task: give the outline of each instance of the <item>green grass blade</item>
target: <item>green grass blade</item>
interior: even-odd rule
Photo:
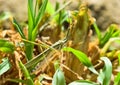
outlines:
[[[4,73],[10,69],[11,65],[8,59],[9,58],[5,58],[1,60],[3,61],[0,65],[0,76]]]
[[[33,0],[28,0],[28,30],[29,28],[28,33],[28,39],[31,40],[32,32],[34,28],[35,24],[34,14],[33,5]]]
[[[37,35],[38,25],[39,24],[41,20],[43,15],[44,15],[46,7],[47,7],[47,4],[48,0],[44,0],[43,4],[42,5],[39,10],[38,14],[36,18],[36,22],[34,23],[36,23],[33,31],[32,32],[32,38],[31,36],[32,40],[33,41],[34,41]]]
[[[110,83],[112,71],[112,65],[110,60],[106,57],[101,57],[101,60],[103,60],[105,64],[105,66],[104,67],[100,73],[100,75],[98,77],[98,82],[99,82],[103,85],[109,85]]]
[[[39,10],[36,20],[36,27],[38,25],[41,20],[43,15],[44,15],[45,9],[46,9],[48,0],[44,0],[43,4],[42,5]]]
[[[94,27],[99,40],[100,42],[101,40],[102,35],[96,23],[93,24]]]
[[[1,13],[0,14],[0,22],[1,22],[10,18],[11,17],[12,17],[11,13],[9,12],[3,12]]]
[[[25,78],[27,79],[26,82],[27,85],[34,85],[34,83],[29,73],[29,72],[22,62],[20,60],[19,65],[21,69],[24,74]]]
[[[66,85],[64,75],[62,71],[62,70],[59,69],[61,68],[58,68],[55,73],[53,77],[52,84],[53,85]]]
[[[120,85],[120,74],[119,72],[115,78],[114,83],[114,85]]]
[[[8,41],[6,40],[0,39],[0,51],[3,52],[9,53],[13,53],[14,49],[14,45]]]
[[[98,84],[90,81],[84,80],[79,80],[75,81],[67,85],[100,85]]]
[[[88,67],[89,70],[96,74],[98,74],[98,73],[95,69],[90,61],[87,56],[87,55],[82,52],[69,47],[66,47],[62,49],[65,51],[72,52],[79,60],[80,62],[84,64],[84,65]]]
[[[13,23],[19,33],[24,40],[25,38],[25,36],[20,25],[19,25],[15,19],[13,19]]]
[[[53,6],[50,2],[51,1],[48,1],[46,9],[47,10],[45,11],[51,15],[53,15],[55,12],[55,10]]]
[[[100,45],[101,46],[103,47],[108,40],[109,42],[109,40],[112,36],[113,32],[114,34],[114,29],[111,25],[108,30],[108,32],[106,32],[106,33],[101,40]]]
[[[7,80],[13,82],[18,83],[26,83],[26,80],[18,79],[9,79]]]
[[[112,37],[118,37],[120,34],[120,30],[117,31],[112,34]]]
[[[118,60],[120,66],[120,54],[118,54]]]
[[[32,38],[32,32],[35,27],[35,12],[34,14],[35,10],[33,8],[33,0],[28,0],[28,39],[29,41],[33,41]],[[34,45],[30,43],[25,43],[25,48],[26,56],[27,60],[31,60],[33,56],[33,51]]]
[[[33,54],[34,44],[27,42],[25,44],[25,49],[26,57],[28,61],[32,59],[33,58]]]

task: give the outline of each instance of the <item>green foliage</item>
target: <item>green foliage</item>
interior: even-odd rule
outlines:
[[[107,28],[107,32],[102,36],[102,35],[99,29],[96,24],[95,22],[93,25],[94,27],[99,40],[99,44],[101,48],[102,47],[108,42],[110,38],[118,37],[120,35],[120,31],[118,27],[116,26],[118,25],[112,24]]]
[[[120,66],[120,54],[118,54],[118,58],[119,64]]]
[[[12,15],[11,16],[10,12],[3,12],[1,13],[0,14],[0,22],[5,21],[3,20],[9,19]]]
[[[17,79],[9,79],[7,80],[12,82],[19,83],[24,83],[25,85],[26,81],[27,80]]]
[[[19,33],[23,39],[26,39],[21,27],[15,19],[14,17],[13,22],[13,23]]]
[[[64,75],[60,68],[58,68],[55,73],[53,77],[52,84],[53,85],[66,85]]]
[[[67,85],[100,85],[98,84],[90,81],[84,80],[79,80],[72,82],[69,84]]]
[[[25,81],[26,85],[34,85],[33,81],[29,73],[29,72],[22,62],[20,60],[19,65],[22,71],[23,72],[26,79],[26,83]]]
[[[98,73],[95,69],[90,61],[87,56],[87,55],[82,52],[69,47],[66,47],[62,49],[65,51],[72,52],[79,60],[80,62],[84,64],[84,65],[88,67],[89,70],[96,74],[98,74]]]
[[[104,56],[109,48],[113,42],[119,42],[120,44],[120,38],[118,37],[114,37],[116,38],[110,38],[108,42],[106,42],[106,43],[102,49],[101,50],[101,55],[99,56]],[[119,58],[119,57],[118,56],[118,58]]]
[[[93,24],[94,27],[99,40],[100,42],[101,40],[102,35],[96,23]]]
[[[0,65],[0,76],[4,73],[10,69],[11,65],[8,59],[9,58],[3,58],[2,61],[3,61]]]
[[[59,12],[55,17],[55,19],[58,25],[61,26],[63,26],[61,25],[65,22],[63,21],[67,21],[68,17],[69,14],[66,12],[68,11],[66,11],[63,9],[60,11]],[[56,12],[59,8],[60,10],[60,3],[56,2],[56,10],[55,8]]]
[[[0,50],[1,52],[12,53],[14,50],[14,45],[8,41],[6,40],[0,39]]]
[[[56,22],[58,26],[62,27],[64,22],[66,21],[70,21],[68,20],[69,14],[68,13],[64,8],[71,3],[71,0],[65,3],[63,3],[62,7],[59,2],[56,1],[56,4],[55,9],[49,1],[47,5],[46,12],[48,12],[51,16],[52,14],[53,21],[55,21]]]
[[[29,27],[28,32],[28,40],[31,41],[35,41],[36,35],[37,37],[38,30],[38,26],[41,20],[43,15],[45,12],[45,11],[47,4],[48,0],[44,0],[44,1],[41,6],[38,10],[38,13],[36,17],[35,14],[37,13],[33,13],[36,11],[34,10],[33,9],[33,0],[28,0],[28,29]],[[29,43],[27,43],[26,48],[26,55],[29,61],[30,60],[31,60],[33,55],[33,51],[34,45]]]
[[[51,1],[48,1],[46,9],[47,10],[45,11],[51,15],[53,15],[55,12],[55,10],[53,6],[50,2]]]
[[[98,82],[99,82],[103,85],[109,85],[110,83],[112,72],[112,65],[110,60],[106,57],[101,57],[101,60],[103,60],[105,64],[104,68],[100,71],[100,73],[98,77]]]
[[[37,15],[36,8],[37,7],[33,7],[33,0],[28,0],[28,39],[29,41],[33,41],[34,42],[36,38],[38,31],[38,26],[45,12],[45,8],[46,10],[48,0],[44,0],[40,7],[38,9],[38,13]],[[33,52],[34,44],[28,42],[24,42],[25,44],[25,48],[26,56],[27,60],[31,60],[33,56]],[[15,19],[13,19],[13,23],[21,36],[23,39],[27,39],[26,38],[22,30],[22,29]],[[37,3],[35,6],[38,5]],[[37,2],[38,4],[38,1]]]
[[[114,85],[120,85],[120,71],[115,78],[114,83]]]
[[[14,45],[8,41],[6,40],[0,39],[0,51],[6,53],[13,53],[14,51]],[[0,65],[0,75],[1,75],[10,69],[11,65],[8,59],[9,58],[4,58],[3,57],[2,62]],[[1,54],[1,56],[2,56],[2,55]]]

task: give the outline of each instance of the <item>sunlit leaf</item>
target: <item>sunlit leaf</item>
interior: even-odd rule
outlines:
[[[58,68],[55,73],[53,77],[52,84],[53,85],[66,85],[64,75],[62,71]]]
[[[39,10],[36,20],[36,26],[37,26],[42,18],[43,15],[47,6],[47,4],[48,0],[44,0],[42,5]]]
[[[18,79],[9,79],[7,80],[13,82],[18,83],[26,83],[26,80]]]
[[[13,17],[13,23],[19,33],[24,40],[25,38],[25,36],[23,32],[21,27],[15,19]]]
[[[109,42],[109,40],[112,36],[113,32],[114,33],[115,30],[111,25],[108,29],[108,30],[102,38],[100,42],[100,46],[102,46],[103,47],[108,40]]]
[[[14,51],[14,45],[8,41],[6,40],[0,39],[0,51],[4,52],[11,53]]]
[[[99,76],[98,77],[98,82],[99,82],[103,85],[109,85],[110,83],[112,71],[112,65],[110,60],[106,57],[101,57],[101,60],[103,60],[105,64],[104,68],[102,69]]]
[[[32,32],[32,37],[31,37],[34,42],[35,39],[37,34],[38,26],[45,12],[47,5],[48,0],[44,0],[44,1],[40,8],[37,16],[35,20],[36,21],[35,24],[34,28]]]
[[[115,78],[114,83],[114,85],[120,85],[120,74],[119,72]]]
[[[46,9],[46,13],[47,12],[51,15],[53,15],[55,12],[55,10],[53,6],[50,2],[51,1],[48,1]]]
[[[75,81],[67,85],[100,85],[98,84],[90,81],[82,80],[79,80]]]
[[[119,64],[120,66],[120,54],[118,54],[118,58]]]
[[[66,47],[62,49],[65,51],[72,52],[79,60],[80,62],[84,64],[84,65],[88,67],[89,70],[96,74],[98,74],[98,73],[95,69],[90,61],[85,53],[82,52],[69,47]]]
[[[27,79],[26,82],[27,85],[34,85],[33,81],[29,73],[29,72],[23,63],[22,63],[20,60],[19,65],[21,69],[24,74],[25,78]]]
[[[94,27],[99,40],[100,41],[102,36],[100,31],[96,23],[93,24]]]
[[[3,12],[1,13],[0,14],[0,22],[10,18],[11,17],[13,16],[9,13],[11,12]]]
[[[28,30],[29,28],[28,33],[28,39],[31,40],[32,34],[33,28],[34,30],[35,22],[34,14],[33,5],[33,0],[28,0]]]
[[[10,69],[11,65],[8,59],[9,58],[5,58],[1,60],[3,61],[0,65],[0,76],[4,73]]]

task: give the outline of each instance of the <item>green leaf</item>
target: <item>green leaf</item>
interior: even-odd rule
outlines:
[[[7,80],[13,82],[18,83],[26,83],[26,80],[18,79],[9,79]]]
[[[46,12],[52,15],[55,13],[55,10],[53,6],[50,2],[51,1],[48,1],[46,9]]]
[[[4,73],[10,69],[11,65],[8,59],[9,58],[5,58],[1,60],[3,61],[0,65],[0,76]]]
[[[109,42],[109,40],[112,36],[112,35],[114,32],[114,28],[110,26],[108,30],[102,38],[100,42],[100,46],[103,47],[108,40]]]
[[[13,16],[9,13],[11,12],[3,12],[1,13],[0,14],[0,22],[10,18],[11,17]]]
[[[8,41],[6,40],[0,39],[0,51],[4,52],[11,53],[14,51],[14,45]]]
[[[23,32],[21,27],[13,17],[13,23],[19,33],[24,40],[25,38],[25,36]]]
[[[90,81],[82,80],[79,80],[75,81],[67,85],[100,85],[98,84]]]
[[[120,85],[120,71],[115,78],[114,83],[114,85]]]
[[[24,74],[25,78],[27,79],[26,82],[27,85],[34,85],[34,83],[29,73],[29,72],[22,62],[20,60],[19,65],[21,69]]]
[[[120,54],[118,54],[118,58],[119,64],[120,66]]]
[[[98,74],[98,73],[95,69],[90,61],[87,56],[87,55],[82,52],[69,47],[66,47],[62,49],[65,51],[72,52],[79,60],[80,62],[84,64],[84,65],[88,67],[89,70],[96,74]]]
[[[104,68],[102,69],[99,76],[98,77],[98,82],[99,82],[103,85],[109,85],[110,83],[112,71],[112,65],[110,60],[106,57],[101,57],[101,60],[103,60],[105,64]]]
[[[32,34],[33,28],[34,30],[35,22],[34,15],[33,4],[33,0],[28,0],[28,30],[29,28],[28,33],[28,39],[31,40]]]
[[[36,27],[38,25],[41,20],[43,15],[44,15],[45,9],[46,9],[48,0],[44,0],[43,4],[42,5],[39,10],[36,20]]]
[[[58,68],[55,73],[53,77],[52,84],[53,85],[66,85],[64,75],[60,68]]]
[[[7,80],[12,82],[19,83],[23,83],[27,85],[34,85],[32,81],[31,83],[32,80],[28,79],[24,80],[20,79],[9,79]]]
[[[45,12],[45,8],[46,10],[48,0],[44,0],[43,4],[42,5],[39,10],[38,14],[35,21],[36,21],[35,24],[34,28],[32,32],[32,38],[31,36],[32,41],[34,41],[37,35],[38,26]]]
[[[99,41],[101,41],[102,34],[101,33],[96,23],[93,24],[93,25],[97,34]]]

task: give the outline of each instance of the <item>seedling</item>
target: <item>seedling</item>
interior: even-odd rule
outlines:
[[[28,0],[28,38],[26,38],[26,37],[23,32],[21,27],[14,18],[13,20],[13,24],[17,27],[16,28],[20,34],[23,39],[29,39],[27,40],[30,41],[34,42],[36,38],[38,31],[38,26],[43,16],[44,15],[48,0],[44,0],[42,4],[38,9],[38,13],[37,15],[36,7],[33,7],[33,0]],[[24,41],[25,45],[26,58],[28,61],[31,60],[33,58],[33,54],[34,44],[26,42],[25,43]],[[39,0],[36,0],[36,4],[37,2]],[[37,3],[35,6],[38,5]]]

